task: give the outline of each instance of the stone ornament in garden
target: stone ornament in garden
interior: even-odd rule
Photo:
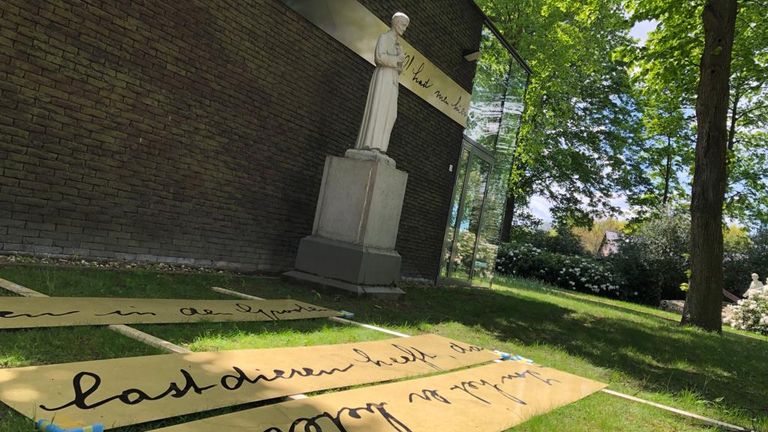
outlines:
[[[753,295],[762,291],[764,287],[763,283],[759,279],[759,275],[756,273],[752,273],[751,276],[752,280],[749,289],[745,292],[745,297],[749,298]],[[768,283],[768,278],[765,282]]]
[[[745,298],[737,302],[737,304],[726,306],[723,311],[723,322],[737,329],[751,331],[764,334],[768,334],[768,279],[765,286],[759,279],[757,273],[751,273],[752,281],[749,288],[745,294]]]
[[[751,331],[768,335],[768,289],[764,288],[756,288],[747,292],[745,299],[741,300],[735,305],[730,305],[725,307],[723,313],[723,322],[737,329]]]

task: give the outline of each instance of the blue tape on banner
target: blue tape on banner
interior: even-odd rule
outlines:
[[[96,424],[82,427],[70,428],[63,428],[47,420],[42,419],[35,422],[35,426],[39,431],[44,432],[104,432],[104,427],[100,424]]]
[[[505,361],[518,361],[527,363],[531,364],[535,363],[531,360],[526,358],[519,355],[512,354],[496,350],[494,351],[500,358],[500,360]]]

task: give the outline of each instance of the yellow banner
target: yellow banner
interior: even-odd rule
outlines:
[[[134,324],[201,322],[252,321],[276,321],[338,316],[339,312],[293,300],[212,300],[105,298],[48,297],[40,298],[0,297],[0,329],[89,325]]]
[[[383,22],[356,0],[282,0],[285,4],[369,62],[374,65],[374,50],[378,36],[389,30],[389,23]],[[401,37],[400,42],[406,61],[399,83],[462,126],[466,127],[471,95],[405,40]],[[460,57],[462,47],[456,47],[456,55]],[[412,21],[410,26],[417,26],[426,24]]]
[[[321,432],[499,432],[512,427],[532,417],[583,398],[605,387],[603,384],[547,368],[532,366],[518,362],[504,362],[443,375],[335,393],[248,410],[160,429],[156,432],[232,432],[236,431],[289,432],[310,431]]]
[[[498,356],[488,350],[434,335],[426,335],[383,341],[309,347],[162,355],[10,369],[0,369],[0,400],[27,417],[52,420],[61,427],[76,427],[98,423],[110,428],[301,393],[397,379],[410,376],[454,369],[491,361]]]

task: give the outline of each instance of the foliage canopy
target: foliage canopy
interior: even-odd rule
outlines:
[[[594,219],[617,213],[614,197],[626,197],[631,216],[640,219],[654,218],[670,207],[687,208],[690,202],[696,131],[695,108],[699,63],[705,43],[701,16],[705,0],[672,1],[662,0],[482,0],[478,2],[508,40],[531,65],[533,72],[525,99],[526,109],[511,168],[507,210],[512,212],[517,223],[523,223],[526,207],[536,195],[550,201],[555,222],[589,227]],[[763,0],[740,0],[730,86],[728,180],[725,207],[725,217],[753,230],[768,223],[768,88],[768,26],[766,21],[768,6]],[[656,24],[643,44],[629,36],[630,29],[641,20]]]

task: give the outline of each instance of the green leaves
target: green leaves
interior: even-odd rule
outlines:
[[[610,199],[625,175],[626,153],[633,144],[637,130],[633,112],[634,102],[625,62],[615,53],[632,43],[628,36],[629,24],[624,16],[622,3],[618,0],[592,0],[577,2],[558,0],[495,1],[485,0],[480,3],[505,36],[531,65],[534,71],[527,93],[525,113],[511,168],[510,196],[519,206],[526,204],[533,195],[542,195],[553,203],[553,212],[556,219],[584,224],[591,222],[591,217],[611,211]]]
[[[670,198],[675,202],[686,203],[690,201],[690,187],[688,183],[693,166],[691,138],[695,135],[694,111],[699,62],[704,44],[701,17],[704,1],[669,2],[664,0],[628,0],[628,7],[634,21],[653,19],[660,21],[657,29],[651,33],[645,46],[627,57],[632,62],[633,82],[641,100],[646,144],[641,160],[647,174],[643,177],[647,187],[635,185],[630,201],[650,212],[663,201],[660,191],[664,189],[661,173],[668,167],[663,156],[671,154],[678,180],[673,179],[669,186],[678,192]],[[768,154],[765,143],[765,131],[768,126],[768,114],[765,101],[768,94],[768,33],[765,23],[765,8],[756,2],[743,1],[737,20],[730,84],[731,92],[729,119],[729,177],[725,208],[726,215],[750,227],[766,222],[766,207],[758,201],[768,191],[767,177],[758,166],[764,162]],[[659,144],[665,137],[669,145]]]
[[[585,224],[595,217],[615,211],[610,199],[617,194],[626,195],[634,213],[641,218],[657,214],[665,206],[688,207],[696,132],[695,103],[704,38],[701,18],[705,0],[586,0],[578,2],[563,0],[479,0],[481,6],[534,70],[525,100],[526,107],[518,141],[507,139],[512,157],[509,195],[518,214],[536,194],[552,202],[554,217],[561,222]],[[750,227],[768,223],[768,137],[768,29],[764,1],[743,0],[738,17],[731,75],[729,182],[725,210],[726,216]],[[633,23],[646,20],[659,23],[641,47],[628,35]]]

